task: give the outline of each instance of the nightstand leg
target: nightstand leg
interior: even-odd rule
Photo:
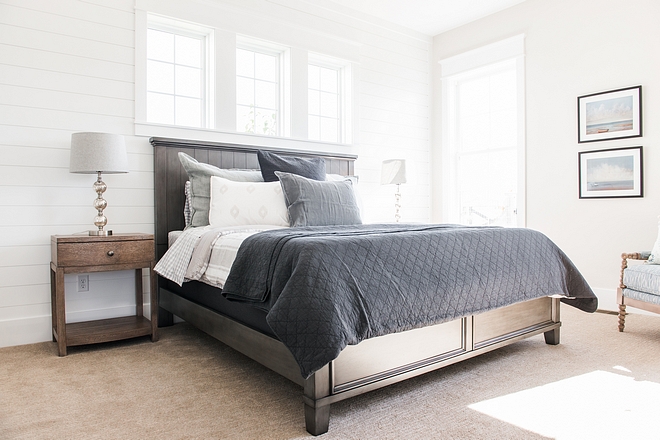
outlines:
[[[136,305],[136,316],[143,316],[143,302],[144,302],[142,274],[142,269],[135,269],[135,283]]]
[[[59,356],[67,356],[66,333],[65,302],[65,297],[64,272],[62,268],[57,268],[55,274],[55,328],[57,335],[57,340]]]
[[[56,275],[54,265],[51,264],[50,276],[51,296],[51,311],[52,323],[51,334],[53,342],[57,342],[56,333],[57,324],[56,305]]]

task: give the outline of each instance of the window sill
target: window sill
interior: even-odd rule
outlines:
[[[227,132],[219,130],[167,125],[142,122],[135,122],[135,136],[154,137],[160,137],[201,140],[205,141],[264,147],[276,147],[295,150],[309,150],[321,152],[332,152],[354,154],[354,145],[310,140],[306,139],[267,136],[249,133]]]

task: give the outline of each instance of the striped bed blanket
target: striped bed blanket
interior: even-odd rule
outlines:
[[[187,281],[197,280],[222,289],[226,280],[241,243],[248,237],[258,232],[281,228],[276,226],[268,225],[252,225],[244,227],[214,228],[209,226],[190,228],[181,232],[170,245],[169,249],[156,265],[154,270],[162,276],[176,283],[180,286]]]

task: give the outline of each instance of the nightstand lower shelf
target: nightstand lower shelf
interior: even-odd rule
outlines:
[[[125,339],[143,336],[152,335],[152,322],[143,316],[129,316],[122,317],[66,324],[66,346],[74,346],[107,342]],[[57,334],[53,335],[57,338]]]

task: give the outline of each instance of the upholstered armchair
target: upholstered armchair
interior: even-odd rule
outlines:
[[[642,252],[640,253],[622,253],[622,261],[619,287],[617,290],[617,303],[619,304],[618,323],[618,328],[621,333],[625,326],[626,306],[629,306],[656,313],[660,313],[660,264],[636,264],[628,267],[628,260],[648,260],[651,254],[650,252]]]

